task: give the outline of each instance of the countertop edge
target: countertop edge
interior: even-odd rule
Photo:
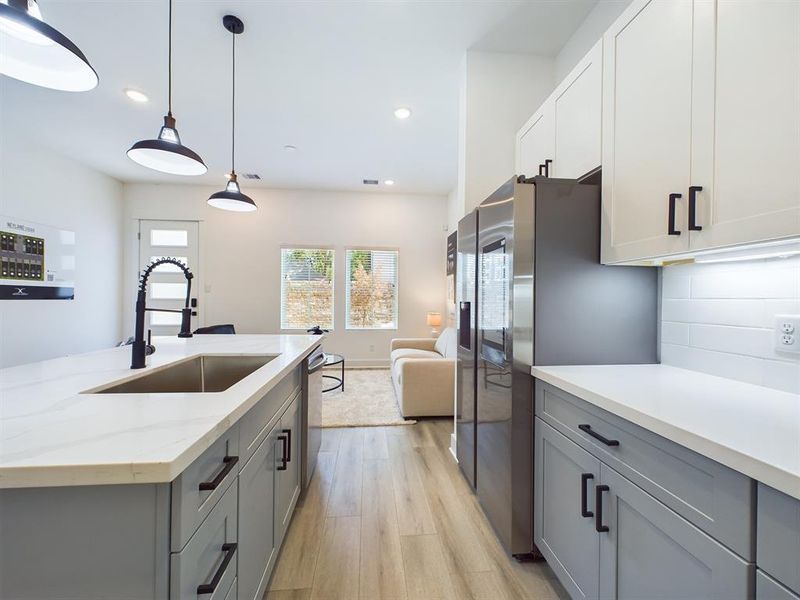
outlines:
[[[708,458],[788,495],[800,500],[800,477],[792,473],[720,443],[662,420],[632,407],[546,371],[538,367],[531,367],[532,376],[561,389],[619,417],[627,420],[647,430]]]

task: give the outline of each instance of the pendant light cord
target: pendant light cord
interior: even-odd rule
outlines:
[[[232,166],[231,173],[235,174],[235,97],[236,75],[235,47],[236,33],[232,31],[232,127],[231,160]]]
[[[173,1],[169,0],[169,17],[168,21],[169,25],[168,40],[168,115],[172,117],[172,38],[172,23]]]

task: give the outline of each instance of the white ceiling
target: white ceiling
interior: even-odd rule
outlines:
[[[5,127],[22,124],[30,138],[124,181],[166,181],[222,183],[230,165],[230,35],[220,25],[223,14],[235,14],[245,21],[245,33],[237,39],[237,171],[260,173],[263,186],[363,190],[361,178],[395,179],[397,192],[446,193],[455,185],[457,153],[458,67],[465,49],[555,55],[597,1],[581,0],[380,2],[175,0],[174,11],[174,70],[173,109],[183,143],[201,154],[209,168],[207,176],[191,179],[163,176],[135,164],[124,153],[138,139],[155,137],[166,109],[167,0],[39,0],[46,20],[78,44],[100,75],[100,86],[91,92],[78,94],[46,90],[0,76],[0,89]],[[150,103],[138,106],[122,94],[125,87],[139,88],[150,96]],[[397,106],[411,106],[414,115],[406,121],[396,121],[392,113]],[[282,150],[287,143],[299,148],[294,154]]]

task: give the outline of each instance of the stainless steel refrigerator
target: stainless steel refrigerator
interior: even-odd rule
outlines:
[[[602,266],[599,262],[600,236],[600,186],[544,177],[514,178],[508,181],[458,224],[457,300],[458,304],[457,454],[462,472],[475,489],[481,505],[507,552],[520,557],[538,554],[533,542],[533,379],[530,372],[532,365],[657,363],[657,271],[651,268]]]

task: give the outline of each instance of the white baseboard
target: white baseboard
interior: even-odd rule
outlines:
[[[389,359],[349,359],[345,356],[345,369],[350,368],[365,369],[369,368],[382,369],[388,369],[390,365]],[[334,368],[340,368],[340,365],[334,365]]]

